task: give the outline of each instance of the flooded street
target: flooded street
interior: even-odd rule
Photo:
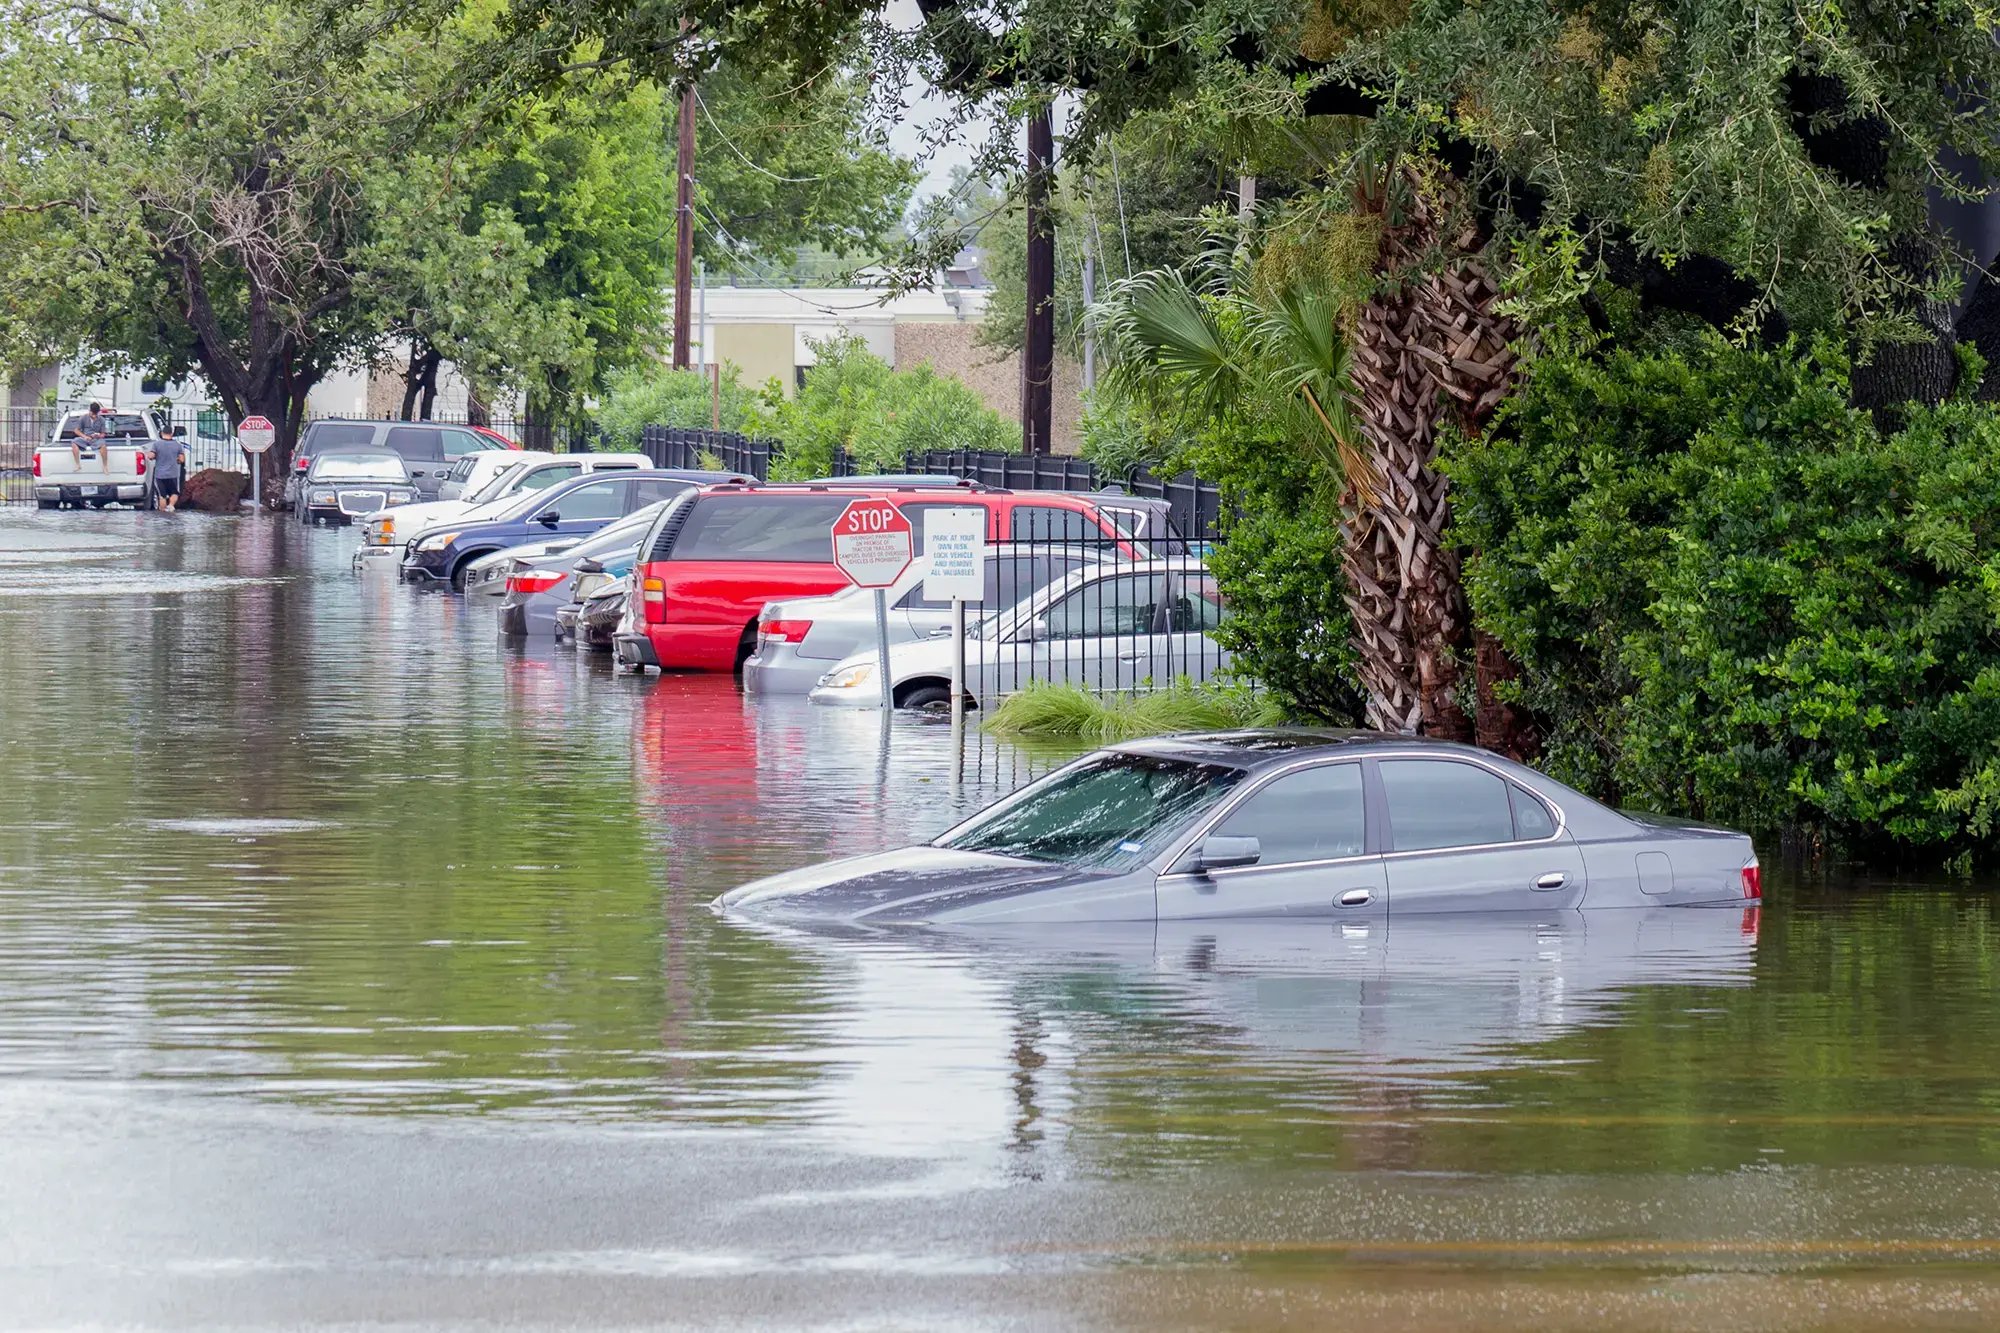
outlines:
[[[1990,883],[1788,878],[1768,855],[1763,911],[1644,912],[1382,928],[1299,923],[819,936],[717,920],[710,898],[762,873],[927,837],[1061,758],[971,734],[960,766],[944,721],[744,699],[728,678],[615,676],[604,657],[501,647],[489,611],[349,571],[353,535],[274,521],[119,513],[48,514],[0,506],[0,1326],[1005,1327],[1422,1327],[1464,1319],[1492,1329],[1990,1327],[2000,1324],[2000,924]]]

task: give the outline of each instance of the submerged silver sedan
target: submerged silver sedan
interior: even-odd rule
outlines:
[[[1412,914],[1755,904],[1762,897],[1759,864],[1749,837],[1690,821],[1614,811],[1520,764],[1471,747],[1370,732],[1263,730],[1161,738],[1113,746],[1075,761],[922,845],[796,870],[741,886],[716,900],[722,911],[875,922],[988,923],[1278,917],[1368,918]]]

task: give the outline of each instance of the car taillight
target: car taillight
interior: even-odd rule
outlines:
[[[1741,868],[1742,898],[1761,901],[1761,866],[1754,858]]]
[[[802,642],[810,630],[813,622],[806,620],[791,620],[775,619],[761,622],[759,626],[759,636],[795,643]]]
[[[641,601],[644,617],[647,623],[657,624],[665,622],[666,600],[663,580],[656,578],[644,578],[641,583]]]
[[[509,592],[532,594],[543,592],[553,587],[562,580],[563,576],[560,572],[515,574],[508,578],[506,586]]]

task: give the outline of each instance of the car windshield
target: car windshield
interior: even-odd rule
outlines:
[[[517,479],[526,472],[528,463],[517,463],[499,469],[487,482],[467,499],[474,504],[496,499],[506,494]]]
[[[314,481],[347,479],[404,480],[407,476],[402,459],[394,454],[383,452],[341,452],[322,455],[313,462],[309,476]]]
[[[1150,756],[1114,753],[1093,756],[1045,779],[938,839],[938,847],[1094,868],[1127,869],[1157,854],[1193,817],[1212,806],[1245,776],[1240,768]]]

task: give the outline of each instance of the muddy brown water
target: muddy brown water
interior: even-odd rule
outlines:
[[[707,900],[757,873],[923,837],[1056,761],[974,735],[956,766],[946,725],[743,699],[727,679],[618,677],[593,658],[505,651],[484,612],[348,569],[351,536],[278,522],[120,513],[47,515],[4,506],[0,524],[0,1326],[1010,1327],[1990,1328],[2000,1323],[2000,946],[1990,885],[1771,874],[1765,909],[1666,919],[1645,913],[1374,932],[1317,925],[974,935],[807,935],[717,920]]]

